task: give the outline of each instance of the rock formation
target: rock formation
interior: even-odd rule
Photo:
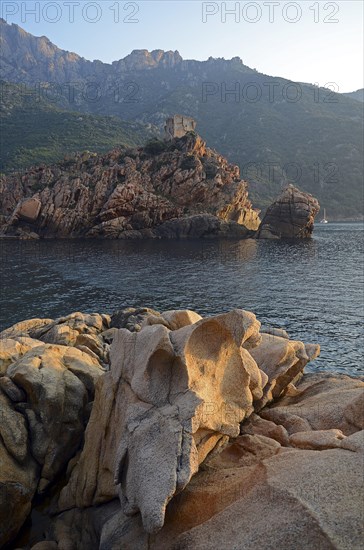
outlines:
[[[0,191],[2,198],[0,214],[0,229],[4,234],[25,237],[54,237],[155,238],[171,238],[221,236],[246,237],[259,227],[259,212],[253,209],[248,197],[247,184],[240,179],[238,167],[231,165],[220,155],[207,147],[200,137],[191,132],[170,142],[154,141],[147,143],[144,148],[129,150],[115,150],[104,156],[88,153],[76,155],[54,166],[40,166],[22,173],[0,177]]]
[[[253,400],[262,398],[262,377],[266,381],[255,362],[242,346],[259,340],[259,323],[251,313],[237,311],[226,315],[191,323],[195,318],[179,312],[146,318],[150,325],[135,334],[121,328],[113,342],[110,372],[99,387],[91,419],[91,427],[86,436],[85,449],[68,487],[62,492],[60,503],[61,508],[90,506],[116,495],[116,485],[120,484],[122,502],[129,513],[141,512],[145,529],[149,532],[155,532],[163,526],[166,505],[176,492],[183,490],[206,456],[229,437],[237,437],[240,422],[253,411]],[[109,476],[99,472],[99,453],[107,457]],[[118,427],[118,436],[114,431],[110,440],[105,430],[112,418]],[[169,330],[170,323],[183,325],[173,331]],[[111,406],[106,409],[104,405],[107,394]]]
[[[314,220],[320,209],[318,202],[312,195],[303,192],[296,188],[292,185],[288,185],[281,194],[268,209],[259,227],[257,237],[264,239],[293,238],[309,238],[313,232]]]
[[[0,514],[1,518],[0,545],[12,538],[23,524],[31,509],[31,501],[36,492],[43,493],[51,482],[55,481],[79,448],[90,412],[89,408],[94,396],[95,383],[105,370],[93,350],[111,321],[105,316],[76,314],[54,321],[47,319],[35,319],[14,325],[0,334],[0,408],[1,412],[0,435]]]
[[[364,382],[341,375],[303,374],[304,366],[320,352],[318,346],[290,340],[284,330],[264,332],[254,314],[238,309],[226,314],[204,318],[189,310],[160,313],[146,308],[127,308],[109,316],[76,313],[56,320],[36,319],[17,324],[0,334],[0,405],[3,421],[0,426],[0,456],[3,466],[0,472],[1,545],[13,539],[28,514],[34,493],[46,493],[67,467],[66,483],[55,495],[48,510],[42,512],[46,524],[33,549],[165,549],[234,547],[293,550],[297,548],[360,549],[362,540],[361,505],[364,420],[363,400]]]
[[[363,412],[364,383],[344,375],[304,375],[295,390],[295,395],[284,396],[268,411],[282,408],[290,423],[268,420],[255,413],[241,424],[241,434],[215,453],[208,456],[203,465],[184,490],[173,498],[167,507],[164,526],[157,534],[149,535],[145,532],[140,514],[126,515],[115,499],[105,504],[81,509],[74,508],[58,516],[52,536],[60,545],[77,544],[79,548],[98,547],[103,550],[114,548],[149,550],[194,548],[198,550],[227,548],[252,549],[258,546],[266,550],[277,548],[287,550],[321,548],[328,549],[361,549],[363,533],[361,513],[363,484],[362,465],[364,451]],[[76,533],[71,528],[78,522],[84,525],[83,530]],[[320,416],[321,406],[325,411],[319,430],[316,423]]]

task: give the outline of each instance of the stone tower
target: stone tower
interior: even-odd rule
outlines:
[[[196,127],[196,122],[193,118],[186,116],[176,114],[172,117],[167,118],[165,126],[165,140],[169,141],[175,138],[179,138],[183,137],[186,133],[190,131],[194,131]]]

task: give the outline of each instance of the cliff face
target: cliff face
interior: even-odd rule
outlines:
[[[258,212],[252,209],[245,182],[241,180],[238,167],[229,164],[225,158],[207,147],[203,140],[195,134],[189,134],[170,143],[151,141],[143,148],[126,150],[117,149],[103,156],[92,153],[77,154],[54,166],[41,166],[0,179],[0,192],[3,198],[0,212],[2,232],[9,235],[41,237],[74,237],[78,236],[116,238],[143,237],[205,236],[209,234],[237,232],[240,236],[258,228],[259,222]]]

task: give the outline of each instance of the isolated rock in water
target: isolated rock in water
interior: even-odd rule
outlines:
[[[289,238],[307,238],[311,236],[314,225],[314,220],[320,209],[319,203],[312,195],[303,192],[291,185],[285,188],[281,194],[268,209],[259,227],[257,234],[258,238],[266,239]]]
[[[241,421],[253,411],[253,401],[262,397],[262,379],[266,380],[247,350],[241,347],[250,340],[257,342],[260,324],[252,313],[236,310],[228,314],[206,319],[173,331],[160,324],[145,327],[139,332],[130,332],[122,328],[113,341],[111,352],[111,372],[106,374],[97,386],[95,401],[86,435],[85,446],[78,464],[72,474],[69,484],[62,492],[59,504],[62,510],[73,506],[84,507],[113,498],[116,494],[115,483],[120,485],[120,498],[126,513],[133,514],[140,510],[146,531],[155,532],[163,526],[166,505],[174,495],[185,487],[201,463],[214,448],[239,434]]]
[[[95,382],[104,372],[99,363],[88,355],[74,348],[47,344],[32,349],[8,368],[7,375],[14,384],[23,391],[26,397],[26,402],[17,404],[17,408],[26,416],[30,437],[30,446],[31,454],[41,466],[40,479],[38,491],[42,493],[49,483],[53,481],[68,461],[75,453],[81,442],[87,418],[87,403],[93,400]]]

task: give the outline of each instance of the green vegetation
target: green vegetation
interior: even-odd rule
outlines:
[[[79,151],[90,150],[97,152],[105,152],[113,148],[122,146],[131,147],[140,146],[152,135],[152,131],[137,123],[123,121],[116,117],[85,114],[65,110],[54,104],[43,99],[38,99],[23,86],[2,83],[0,114],[0,149],[1,153],[0,170],[4,172],[24,169],[32,165],[43,163],[52,163],[64,158],[66,154]]]
[[[155,156],[160,154],[168,150],[168,143],[159,139],[155,138],[151,139],[145,144],[144,148],[144,152],[149,155]]]

